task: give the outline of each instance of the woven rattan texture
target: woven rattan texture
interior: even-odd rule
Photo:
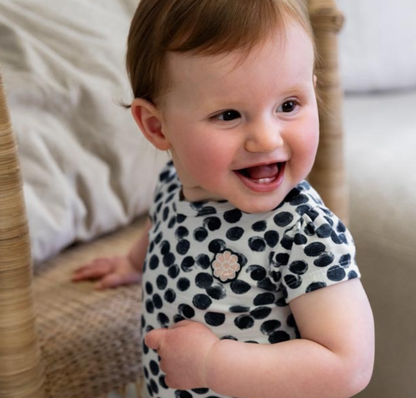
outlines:
[[[72,248],[45,264],[42,272],[36,275],[34,282],[35,308],[37,313],[39,337],[46,370],[46,389],[48,398],[92,398],[103,395],[138,379],[141,373],[140,314],[141,308],[141,291],[137,285],[102,291],[94,291],[94,284],[90,282],[72,283],[70,279],[73,269],[91,259],[101,256],[126,253],[141,231],[143,220],[139,220],[130,227],[91,243]]]

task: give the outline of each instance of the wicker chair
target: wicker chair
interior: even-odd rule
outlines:
[[[104,395],[111,391],[123,389],[126,384],[137,381],[140,376],[140,287],[134,286],[96,293],[89,283],[72,284],[69,277],[75,267],[97,256],[125,252],[140,233],[144,220],[139,220],[131,226],[117,233],[68,250],[42,266],[42,273],[32,275],[28,230],[22,191],[22,182],[15,140],[13,134],[2,81],[0,76],[0,398],[92,398]],[[318,88],[321,99],[321,141],[316,163],[310,178],[311,182],[321,193],[326,203],[345,220],[347,219],[347,191],[343,160],[343,143],[341,117],[341,102],[342,98],[337,71],[337,34],[344,20],[335,7],[333,0],[309,0],[308,4],[316,36],[320,62],[318,69]]]

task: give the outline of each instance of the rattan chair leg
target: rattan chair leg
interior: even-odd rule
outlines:
[[[308,179],[322,197],[326,205],[340,217],[344,223],[348,224],[348,192],[345,163],[344,159],[342,113],[343,94],[338,71],[338,34],[343,24],[344,19],[342,14],[338,11],[334,0],[308,0],[310,16],[315,36],[319,57],[317,65],[317,89],[319,100],[320,126],[320,142],[314,167]]]
[[[41,364],[34,319],[35,319],[32,295],[32,276],[30,250],[27,221],[23,197],[21,176],[16,146],[11,124],[0,70],[0,359],[0,398],[44,398],[43,383],[43,370]]]

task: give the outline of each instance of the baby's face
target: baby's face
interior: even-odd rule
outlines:
[[[172,87],[164,97],[162,112],[162,130],[171,145],[172,158],[183,186],[183,194],[188,201],[213,200],[227,200],[243,211],[252,213],[268,211],[279,205],[292,188],[307,176],[313,165],[318,143],[318,116],[314,85],[313,69],[314,55],[311,40],[298,24],[290,24],[287,28],[285,39],[281,39],[281,32],[277,31],[274,37],[254,49],[243,61],[239,51],[220,56],[197,56],[174,54],[169,56],[168,64]]]

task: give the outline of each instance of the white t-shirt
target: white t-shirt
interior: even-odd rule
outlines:
[[[181,184],[170,161],[161,173],[150,215],[153,226],[149,234],[149,247],[144,266],[143,283],[143,312],[142,323],[143,335],[155,328],[167,327],[178,321],[186,319],[203,323],[222,339],[232,339],[247,343],[272,344],[301,337],[288,304],[291,300],[303,294],[360,276],[355,260],[355,249],[352,237],[340,220],[325,207],[316,191],[305,181],[298,184],[278,207],[270,212],[249,214],[242,212],[227,201],[191,203],[181,199]],[[146,396],[166,398],[219,397],[213,391],[206,389],[182,391],[167,388],[159,364],[158,354],[143,344],[143,363],[146,382]]]

